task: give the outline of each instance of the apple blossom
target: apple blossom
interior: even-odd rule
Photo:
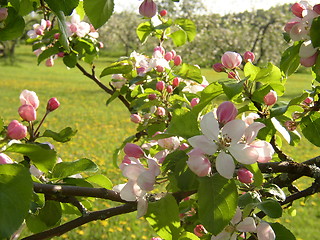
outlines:
[[[243,113],[242,118],[242,119],[246,124],[247,126],[255,122],[254,121],[254,120],[260,118],[260,116],[256,113],[250,112],[252,113],[249,113],[246,117]]]
[[[144,152],[141,148],[141,147],[135,144],[131,143],[127,143],[124,148],[124,150],[125,154],[129,156],[130,157],[139,158],[144,156]]]
[[[200,148],[195,148],[188,153],[189,158],[188,159],[187,164],[191,171],[192,171],[200,177],[203,177],[209,175],[211,172],[211,164],[209,160],[204,154]]]
[[[241,64],[242,60],[242,58],[239,53],[228,51],[226,52],[225,52],[221,58],[221,62],[223,65],[225,67],[229,69],[233,69],[237,67]]]
[[[54,66],[54,59],[51,57],[46,60],[45,65],[48,67],[50,67]]]
[[[153,1],[154,0],[144,0],[141,4],[139,8],[139,12],[142,16],[150,18],[156,15],[157,10],[157,6],[156,5]]]
[[[194,229],[194,234],[199,237],[200,237],[204,236],[207,232],[203,225],[199,224],[200,225],[196,225],[196,227]]]
[[[19,140],[25,138],[27,135],[27,127],[22,124],[16,120],[14,120],[10,122],[7,128],[7,135],[9,138]]]
[[[165,49],[161,46],[156,46],[153,51],[155,52],[158,51],[162,54],[160,55],[164,55],[165,53]]]
[[[172,52],[168,52],[164,55],[164,59],[168,60],[166,61],[171,61],[173,59],[173,55]]]
[[[164,81],[160,81],[156,83],[156,89],[159,91],[163,91],[165,89],[165,85]]]
[[[0,21],[4,21],[8,16],[8,9],[6,8],[0,8]]]
[[[178,87],[180,83],[180,79],[177,77],[176,76],[173,80],[172,85],[174,87]]]
[[[270,225],[266,222],[262,222],[258,224],[256,229],[258,238],[258,240],[275,240],[276,237],[274,232]]]
[[[19,106],[18,112],[21,118],[26,121],[32,121],[36,120],[36,111],[33,106],[26,104]]]
[[[314,48],[312,44],[311,40],[307,41],[306,41],[301,44],[299,51],[299,56],[302,58],[308,58],[312,56],[317,52],[317,48]]]
[[[155,94],[149,94],[148,97],[149,100],[155,100],[157,97],[157,95]]]
[[[200,100],[199,98],[193,98],[192,100],[191,98],[190,104],[192,108],[199,104]]]
[[[140,123],[142,120],[141,116],[140,116],[137,114],[131,114],[130,118],[131,122],[136,123]]]
[[[221,63],[215,63],[212,67],[214,71],[219,72],[225,72],[225,68],[223,64]]]
[[[66,22],[67,28],[67,32],[68,36],[73,36],[71,35],[75,34],[79,37],[83,37],[90,33],[90,26],[88,23],[80,21],[80,17],[78,14],[74,13],[75,14],[72,14],[70,22]]]
[[[253,182],[253,174],[248,170],[244,168],[242,168],[237,171],[237,175],[240,182],[244,183],[249,184]]]
[[[186,143],[182,143],[179,148],[182,152],[183,151],[189,148],[189,145]]]
[[[151,240],[163,240],[159,237],[152,237]]]
[[[155,114],[159,116],[165,116],[166,114],[166,110],[162,107],[158,107],[156,110]]]
[[[274,105],[277,101],[277,93],[275,91],[271,90],[270,91],[270,92],[264,96],[263,100],[266,105],[269,106]]]
[[[28,38],[34,39],[38,37],[39,36],[44,34],[44,30],[46,29],[47,25],[47,24],[46,20],[42,19],[41,18],[41,23],[39,24],[34,24],[33,26],[33,30],[29,30],[27,33],[27,35],[30,37]]]
[[[166,149],[171,150],[176,150],[180,145],[180,139],[179,141],[178,137],[168,137],[170,138],[159,139],[158,142],[159,146]]]
[[[173,59],[175,67],[176,66],[178,66],[182,64],[182,59],[180,55],[176,55]]]
[[[39,101],[38,97],[34,91],[24,90],[23,90],[20,95],[19,97],[21,105],[27,104],[33,106],[35,110],[36,109],[39,107]]]
[[[50,112],[55,110],[60,106],[60,102],[56,99],[58,98],[53,97],[52,99],[51,97],[48,101],[46,110]]]
[[[305,67],[311,67],[316,63],[318,56],[318,52],[315,53],[315,54],[307,58],[300,58],[300,64],[304,66]]]
[[[13,160],[7,155],[3,153],[0,153],[0,165],[3,164],[12,164],[13,162]]]
[[[172,93],[173,91],[173,87],[170,85],[169,84],[166,88],[166,90],[168,93]]]
[[[246,51],[243,56],[244,57],[244,61],[246,62],[250,61],[248,62],[253,62],[255,58],[255,57],[254,53],[250,51]]]
[[[238,113],[238,111],[233,103],[229,101],[225,101],[218,106],[216,114],[217,114],[217,118],[219,122],[220,123],[224,124],[235,119]]]

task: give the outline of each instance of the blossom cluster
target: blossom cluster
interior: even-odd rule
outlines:
[[[308,3],[308,1],[301,1],[298,3],[293,4],[291,8],[292,12],[295,16],[295,17],[289,20],[285,25],[284,29],[290,36],[293,41],[303,41],[300,47],[299,53],[301,66],[302,65],[306,67],[310,67],[314,65],[317,59],[318,55],[318,48],[313,46],[310,36],[310,31],[312,24],[313,20],[320,15],[320,3],[313,6]]]

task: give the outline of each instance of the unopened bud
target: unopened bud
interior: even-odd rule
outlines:
[[[159,91],[163,91],[165,87],[165,83],[162,81],[160,81],[156,83],[156,89]]]
[[[239,169],[237,173],[239,181],[243,183],[249,184],[253,182],[253,174],[248,170],[244,168],[240,168],[242,169]]]
[[[232,71],[228,73],[228,78],[232,79],[236,79],[236,73]]]
[[[159,51],[163,56],[165,54],[165,50],[162,46],[158,46],[154,48],[154,52]]]
[[[189,145],[186,143],[182,143],[179,148],[182,152],[183,151],[189,148]]]
[[[11,158],[5,154],[4,153],[0,153],[0,165],[3,164],[12,164],[13,162]]]
[[[27,135],[27,127],[22,124],[16,120],[14,120],[10,122],[7,128],[7,135],[9,138],[19,140],[25,138]]]
[[[157,97],[157,95],[155,94],[149,94],[148,97],[149,100],[155,100]]]
[[[250,51],[246,51],[248,52],[245,52],[243,58],[244,56],[244,61],[246,62],[250,61],[248,62],[253,62],[255,58],[255,57],[254,53]]]
[[[305,6],[299,3],[296,3],[292,5],[291,10],[294,15],[300,18],[304,17],[302,15],[303,10],[307,9],[305,7]]]
[[[47,29],[51,27],[52,25],[51,21],[50,20],[46,20],[46,27]]]
[[[162,107],[158,107],[155,113],[156,115],[161,116],[165,116],[166,112],[166,110]]]
[[[64,52],[61,52],[57,53],[58,57],[64,57],[65,53]]]
[[[46,66],[48,67],[52,67],[54,65],[54,61],[52,57],[51,57],[47,59],[45,63]]]
[[[181,65],[182,63],[182,59],[180,55],[176,55],[173,60],[174,61],[174,65],[177,66]]]
[[[313,98],[311,97],[307,97],[303,102],[304,104],[309,105],[313,103]]]
[[[36,120],[36,111],[33,106],[27,104],[23,104],[25,105],[20,106],[18,110],[18,112],[21,118],[26,121],[32,121]]]
[[[180,79],[177,77],[176,76],[173,80],[172,85],[174,88],[178,86],[179,86],[180,82]]]
[[[194,233],[197,237],[201,237],[205,235],[207,231],[206,230],[203,225],[196,225],[196,227],[194,229]]]
[[[54,39],[59,39],[60,37],[60,33],[55,33],[54,35]]]
[[[173,59],[173,55],[172,52],[168,52],[164,55],[164,59],[168,60],[166,61],[171,61]]]
[[[221,103],[217,109],[216,115],[217,113],[217,118],[219,122],[224,124],[233,120],[236,118],[238,111],[234,104],[233,103],[229,101],[224,101],[226,102]]]
[[[131,122],[136,123],[140,123],[142,119],[141,118],[138,114],[131,114],[130,118]]]
[[[293,121],[286,121],[284,124],[286,128],[290,131],[292,131],[296,130],[296,129],[298,125],[299,124]]]
[[[221,62],[224,66],[225,67],[229,69],[233,69],[237,67],[241,64],[242,60],[242,58],[239,53],[228,51],[229,52],[225,52],[221,58]]]
[[[199,104],[200,100],[199,98],[193,98],[190,102],[190,104],[192,108],[197,105]]]
[[[124,148],[124,150],[125,154],[129,156],[130,157],[140,158],[144,156],[144,152],[141,147],[135,144],[131,143],[127,143]]]
[[[320,14],[320,4],[317,4],[313,6],[313,11],[314,11],[318,14]]]
[[[305,58],[300,58],[300,64],[304,66],[305,67],[311,67],[316,63],[318,55],[318,52],[315,53],[315,54],[309,57]]]
[[[6,8],[0,8],[0,21],[4,21],[8,16],[8,9]]]
[[[50,112],[55,110],[60,106],[60,102],[56,99],[58,98],[52,97],[54,98],[50,98],[48,101],[47,106],[47,111],[51,111]]]
[[[159,72],[164,72],[165,70],[165,68],[163,66],[159,65],[157,66],[156,67],[156,71]]]
[[[225,68],[223,64],[221,63],[215,63],[212,67],[214,71],[219,72],[224,72],[225,70]]]
[[[173,87],[170,85],[168,85],[166,89],[168,93],[172,93],[173,91]]]
[[[164,9],[162,10],[161,10],[159,14],[161,14],[159,15],[163,17],[167,15],[167,11]]]
[[[153,0],[144,0],[140,6],[139,8],[139,12],[142,16],[150,18],[156,15],[157,11],[157,7],[155,3],[154,4]]]
[[[265,94],[263,101],[264,99],[264,103],[268,106],[274,105],[277,101],[277,93],[275,91],[271,90],[270,91],[266,96]]]

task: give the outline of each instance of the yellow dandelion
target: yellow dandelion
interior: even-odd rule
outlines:
[[[142,240],[147,240],[149,238],[146,236],[142,236]]]
[[[300,204],[301,206],[305,206],[305,202],[302,202],[301,200]]]
[[[106,227],[108,225],[108,221],[102,221],[100,222],[102,226]]]
[[[86,233],[82,230],[77,230],[76,232],[80,235],[84,235]]]
[[[131,234],[130,236],[132,239],[136,239],[137,238],[135,234]]]

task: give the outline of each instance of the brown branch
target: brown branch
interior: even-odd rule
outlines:
[[[127,203],[123,205],[116,207],[98,211],[90,212],[82,216],[71,221],[54,228],[48,230],[40,233],[35,234],[31,236],[22,239],[25,240],[39,240],[51,238],[55,236],[59,236],[69,231],[87,223],[93,221],[100,220],[104,220],[114,216],[132,212],[136,211],[137,207],[136,201],[132,203]]]
[[[84,75],[92,80],[103,90],[107,93],[111,95],[115,94],[113,93],[115,92],[111,89],[110,89],[105,85],[96,77],[94,71],[94,67],[92,70],[92,74],[91,74],[84,69],[78,62],[76,65],[76,66]],[[126,107],[130,112],[132,109],[129,102],[126,100],[124,96],[120,95],[118,97],[120,100]]]

